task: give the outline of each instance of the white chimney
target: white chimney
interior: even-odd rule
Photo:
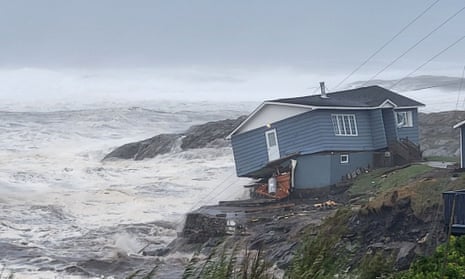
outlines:
[[[328,98],[328,97],[325,90],[325,82],[320,82],[321,98]]]

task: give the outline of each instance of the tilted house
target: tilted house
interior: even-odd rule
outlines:
[[[361,88],[330,93],[310,96],[265,101],[248,116],[230,135],[235,161],[237,175],[241,177],[266,178],[271,175],[276,164],[284,165],[292,159],[297,160],[292,181],[294,189],[308,189],[332,185],[350,177],[364,169],[389,164],[394,161],[405,162],[421,157],[419,150],[418,108],[423,104],[378,86],[370,86]]]

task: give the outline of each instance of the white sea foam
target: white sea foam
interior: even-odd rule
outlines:
[[[197,206],[243,195],[242,183],[235,175],[231,148],[207,148],[184,151],[176,149],[172,153],[141,161],[119,160],[101,162],[102,157],[113,148],[122,144],[150,137],[160,133],[183,131],[192,125],[212,120],[236,117],[247,112],[238,105],[218,111],[218,105],[200,104],[177,104],[175,113],[168,111],[162,104],[157,108],[154,103],[151,108],[113,108],[67,111],[31,112],[0,112],[0,250],[3,250],[1,263],[14,271],[17,278],[32,276],[53,277],[67,269],[71,263],[84,263],[91,259],[112,260],[118,254],[134,255],[147,244],[163,247],[176,236],[176,229],[182,221],[183,214]]]

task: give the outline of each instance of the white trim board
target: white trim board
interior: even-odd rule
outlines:
[[[307,112],[313,109],[306,107],[282,106],[277,104],[264,102],[263,104],[258,107],[255,111],[250,114],[248,118],[243,121],[228,137],[229,139],[233,134],[246,132],[258,128],[266,126],[279,121],[285,119]]]

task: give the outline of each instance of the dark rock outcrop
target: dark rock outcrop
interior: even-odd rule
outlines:
[[[459,148],[459,131],[452,126],[465,119],[465,111],[445,111],[447,112],[429,113],[428,114],[422,113],[419,114],[420,134],[420,147],[423,151],[423,156],[458,156]]]
[[[219,216],[211,216],[211,215],[193,212],[188,214],[187,215],[183,230],[183,235],[188,241],[188,243],[201,243],[206,242],[209,238],[214,237],[221,237],[226,235],[226,231],[227,221],[225,217]]]
[[[169,153],[175,147],[176,141],[181,135],[176,134],[161,134],[154,137],[139,142],[129,143],[117,148],[105,156],[104,160],[111,158],[129,159],[140,160],[147,158],[151,158],[159,154]]]
[[[210,122],[200,125],[196,125],[189,128],[185,133],[179,134],[161,134],[145,140],[126,144],[117,148],[105,156],[104,160],[113,158],[126,159],[142,160],[146,158],[152,158],[158,155],[171,152],[179,147],[183,150],[207,147],[223,147],[229,144],[224,138],[245,119],[245,115],[235,119],[229,119]]]
[[[189,149],[199,148],[212,146],[217,147],[221,146],[225,146],[228,144],[225,139],[233,129],[239,125],[245,118],[245,116],[242,116],[236,119],[228,119],[220,121],[210,122],[200,125],[196,125],[191,127],[186,131],[185,135],[182,140],[181,148],[184,150]]]

